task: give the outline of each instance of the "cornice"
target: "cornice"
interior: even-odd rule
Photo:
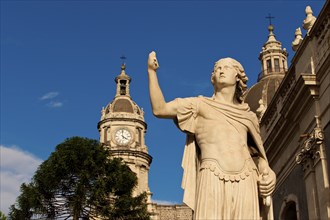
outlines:
[[[147,161],[149,165],[149,167],[152,162],[152,156],[151,156],[148,154],[140,151],[136,151],[124,149],[119,149],[115,150],[109,150],[111,156],[113,156],[117,155],[121,157],[128,156],[132,156],[141,158]]]
[[[316,69],[315,69],[317,73],[317,80],[320,81],[322,80],[324,76],[329,72],[326,71],[329,71],[330,65],[330,56],[328,55],[326,59],[320,64],[318,62]],[[330,44],[330,38],[329,40],[329,46]]]
[[[127,121],[139,123],[145,127],[146,130],[147,128],[147,123],[142,120],[134,118],[130,118],[118,117],[119,118],[115,117],[117,118],[107,118],[102,120],[98,122],[97,128],[99,129],[101,125],[107,122],[122,121]]]
[[[266,132],[264,135],[264,142],[265,148],[269,157],[270,163],[274,162],[276,157],[281,154],[287,145],[283,144],[284,141],[288,139],[291,135],[295,133],[295,129],[299,123],[299,119],[304,113],[308,105],[313,105],[313,100],[317,99],[318,95],[318,88],[319,84],[316,79],[316,75],[310,74],[302,74],[296,82],[293,78],[286,80],[286,84],[284,83],[281,88],[282,90],[278,91],[276,98],[268,108],[268,112],[263,117],[263,125]]]
[[[277,105],[280,100],[281,99],[291,92],[292,89],[295,85],[295,69],[291,66],[284,76],[270,103],[269,103],[267,108],[261,120],[260,125],[265,127],[268,131],[267,127],[271,120],[273,120],[275,114],[277,110]]]
[[[302,73],[296,82],[295,75],[291,74],[291,77],[285,77],[280,86],[276,92],[272,100],[263,116],[261,122],[261,126],[264,127],[266,132],[265,137],[265,141],[269,138],[270,134],[269,131],[274,132],[274,127],[279,127],[278,123],[280,119],[287,119],[290,115],[294,113],[297,118],[303,109],[305,104],[301,103],[302,102],[306,103],[306,96],[316,98],[318,95],[318,88],[319,84],[317,80],[316,75],[310,74]],[[299,106],[298,113],[296,106]]]
[[[323,23],[323,21],[330,17],[330,1],[328,0],[327,0],[325,4],[319,14],[314,24],[311,29],[309,34],[311,37],[315,36],[317,37],[320,32],[324,31],[324,28],[322,27]]]
[[[261,120],[260,125],[264,127],[268,135],[268,131],[273,130],[274,125],[279,116],[279,112],[280,112],[278,108],[279,104],[285,102],[289,95],[291,95],[290,100],[294,98],[293,96],[297,94],[294,88],[296,87],[296,82],[295,77],[294,70],[292,71],[290,70],[284,77],[279,87],[276,91],[263,116]]]
[[[293,86],[292,89],[285,93],[283,93],[283,96],[282,107],[280,110],[280,114],[285,118],[291,118],[292,121],[296,121],[296,118],[300,117],[302,111],[305,110],[306,105],[308,104],[311,97],[311,95],[308,90],[304,83],[303,77],[301,75],[299,78]],[[296,107],[299,106],[299,108]]]

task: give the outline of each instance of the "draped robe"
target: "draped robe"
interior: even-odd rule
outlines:
[[[255,219],[260,218],[262,214],[259,208],[259,204],[257,182],[260,174],[250,155],[251,160],[246,160],[244,167],[240,173],[227,173],[221,169],[221,164],[219,167],[219,160],[200,158],[201,153],[196,140],[196,128],[201,111],[209,111],[216,112],[215,121],[218,116],[224,119],[230,127],[238,124],[247,128],[248,136],[255,152],[267,162],[267,159],[260,135],[258,120],[255,114],[250,111],[247,104],[231,105],[227,105],[216,101],[211,98],[201,97],[193,97],[195,98],[176,99],[178,110],[177,117],[175,121],[178,126],[183,132],[187,133],[187,139],[182,164],[184,171],[182,182],[182,187],[184,190],[184,195],[183,202],[189,206],[194,212],[195,219],[244,219],[248,218]],[[251,149],[247,142],[246,140],[246,149]],[[237,133],[239,139],[240,134]]]

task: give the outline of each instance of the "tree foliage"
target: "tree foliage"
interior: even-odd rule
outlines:
[[[12,219],[75,219],[94,219],[98,217],[105,219],[149,219],[149,214],[146,205],[146,195],[142,194],[136,197],[132,197],[133,190],[137,183],[137,176],[119,159],[108,160],[109,152],[95,140],[78,137],[74,137],[66,140],[57,146],[55,152],[52,153],[49,158],[40,165],[29,184],[22,184],[21,189],[21,193],[17,199],[16,204],[11,206],[9,217]]]
[[[5,214],[1,211],[0,212],[0,220],[7,220],[7,218]]]

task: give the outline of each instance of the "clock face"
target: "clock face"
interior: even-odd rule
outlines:
[[[116,144],[122,145],[126,145],[131,141],[132,137],[132,135],[130,131],[126,129],[122,128],[122,129],[117,130],[115,134],[115,138],[114,136],[116,142],[118,143]]]

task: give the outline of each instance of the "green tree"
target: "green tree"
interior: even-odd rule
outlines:
[[[7,218],[5,214],[1,211],[0,212],[0,220],[7,220]]]
[[[137,176],[119,159],[108,160],[109,152],[95,140],[78,137],[74,137],[66,140],[57,146],[55,152],[52,153],[49,158],[40,165],[29,184],[22,184],[21,189],[21,193],[17,199],[16,204],[11,206],[9,217],[12,219],[36,219],[40,218],[55,219],[64,219],[71,218],[75,220],[80,219],[92,219],[99,217],[106,219],[149,219],[149,215],[146,204],[146,194],[142,194],[136,197],[132,197],[133,190],[137,183]]]

